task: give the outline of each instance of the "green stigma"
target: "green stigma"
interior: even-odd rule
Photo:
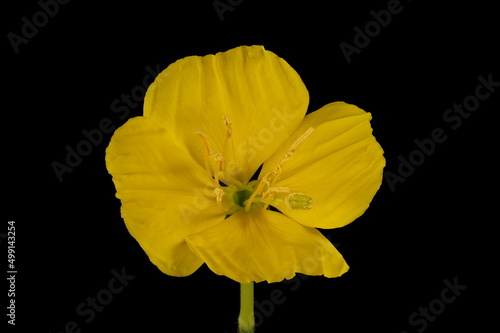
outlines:
[[[245,207],[245,201],[249,199],[252,194],[252,192],[248,190],[244,189],[244,190],[237,191],[233,193],[234,202],[241,207]]]
[[[294,210],[308,210],[312,208],[314,200],[310,197],[304,194],[300,193],[292,193],[286,197],[285,201],[288,207]]]

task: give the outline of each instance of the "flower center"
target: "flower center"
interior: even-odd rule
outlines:
[[[255,190],[257,185],[257,181],[251,181],[246,184],[237,184],[239,185],[231,184],[220,189],[223,193],[222,202],[227,209],[227,214],[231,215],[246,208],[246,204],[251,197]],[[259,200],[255,200],[252,205],[252,209],[259,209],[263,207],[264,203]]]
[[[275,169],[263,176],[261,180],[255,180],[245,184],[223,186],[224,184],[219,181],[219,175],[225,171],[225,162],[223,154],[216,150],[212,150],[207,136],[203,133],[197,130],[192,132],[201,138],[205,146],[204,159],[204,165],[207,172],[213,181],[214,187],[213,195],[220,206],[224,203],[228,209],[228,216],[242,209],[248,212],[252,209],[267,209],[270,204],[285,204],[288,208],[294,210],[296,209],[305,210],[313,208],[313,199],[305,194],[293,192],[287,187],[278,187],[274,186],[281,175],[283,167],[286,163],[293,155],[296,149],[315,129],[311,127],[295,140],[287,151],[279,161]],[[224,123],[227,128],[225,144],[226,148],[229,140],[232,135],[232,125],[228,117],[224,115]]]

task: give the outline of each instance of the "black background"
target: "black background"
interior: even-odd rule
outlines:
[[[175,1],[162,5],[152,2],[69,2],[15,53],[6,35],[10,32],[21,34],[23,15],[30,20],[41,7],[35,0],[4,5],[4,25],[3,146],[3,220],[0,232],[7,233],[7,221],[16,220],[16,331],[63,332],[66,324],[73,320],[83,332],[236,332],[239,290],[238,283],[212,273],[204,266],[191,276],[182,279],[164,275],[154,266],[127,231],[119,213],[120,204],[104,163],[104,151],[112,134],[104,134],[102,141],[60,183],[51,165],[55,161],[64,163],[67,145],[74,147],[84,138],[82,131],[97,128],[102,118],[109,118],[116,127],[124,123],[109,107],[113,101],[142,83],[146,66],[164,68],[181,57],[219,52],[241,45],[261,44],[286,60],[300,74],[310,93],[309,112],[337,99],[355,104],[372,113],[374,133],[385,151],[388,171],[398,174],[399,156],[407,157],[417,148],[413,140],[430,138],[432,130],[442,127],[448,138],[392,192],[385,180],[365,215],[342,229],[322,231],[336,244],[352,269],[340,278],[311,277],[286,283],[256,284],[256,302],[267,305],[272,293],[282,293],[284,302],[259,313],[257,332],[416,332],[423,325],[411,326],[408,316],[441,297],[445,279],[468,287],[425,328],[424,332],[453,332],[469,327],[478,332],[498,326],[495,317],[498,299],[495,286],[496,246],[498,163],[497,117],[500,87],[454,131],[442,118],[446,110],[474,93],[480,75],[500,82],[497,8],[477,1],[440,4],[428,1],[401,1],[402,9],[348,64],[339,46],[342,41],[353,45],[356,26],[363,29],[373,18],[369,11],[386,9],[388,1],[342,2],[272,2],[244,0],[220,18],[210,1]],[[88,324],[75,308],[108,287],[113,270],[135,277]],[[129,116],[142,115],[142,104],[131,110]],[[6,264],[6,239],[1,240]]]

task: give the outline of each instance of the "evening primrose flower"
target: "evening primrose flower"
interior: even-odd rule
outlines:
[[[384,164],[383,151],[372,134],[370,123],[371,115],[356,106],[342,102],[331,103],[307,115],[308,92],[299,76],[286,61],[261,46],[243,46],[213,55],[186,57],[172,64],[161,73],[150,86],[145,97],[144,116],[131,118],[115,132],[106,151],[106,163],[121,201],[121,214],[131,235],[136,239],[152,261],[163,273],[174,276],[186,276],[195,272],[204,262],[216,274],[223,275],[243,284],[262,281],[275,282],[291,278],[297,273],[337,277],[348,271],[348,266],[339,252],[316,228],[326,229],[342,227],[363,214],[381,184]]]

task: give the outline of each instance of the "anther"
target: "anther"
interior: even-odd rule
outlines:
[[[230,138],[232,134],[232,124],[228,116],[224,114],[224,122],[227,128],[227,131],[226,138]]]
[[[212,194],[212,195],[216,197],[216,200],[219,206],[221,205],[223,194],[224,196],[224,190],[222,188],[218,187],[219,188],[215,188]]]
[[[220,152],[216,151],[211,151],[209,155],[212,158],[216,161],[223,161],[224,159],[223,155]]]
[[[218,171],[224,171],[224,157],[220,152],[216,151],[212,151],[209,156],[216,161],[219,162],[219,166]]]

